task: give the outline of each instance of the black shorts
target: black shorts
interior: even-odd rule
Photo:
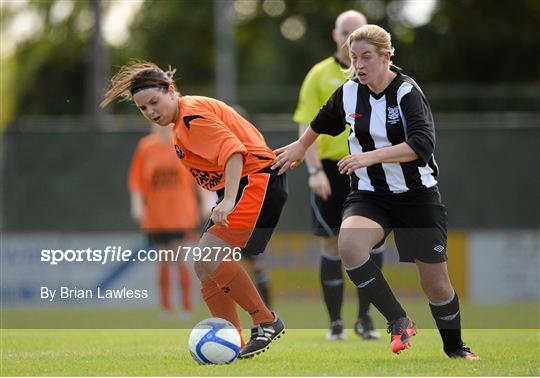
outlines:
[[[241,178],[234,209],[227,217],[229,227],[217,226],[209,219],[203,228],[203,232],[209,232],[219,237],[233,247],[241,247],[244,254],[256,255],[263,253],[277,224],[288,195],[286,174],[278,176],[276,172],[268,168]],[[217,193],[219,204],[223,199],[224,191],[220,189]]]
[[[446,207],[442,204],[439,190],[435,187],[428,189],[398,194],[386,194],[354,190],[349,195],[344,203],[343,219],[353,216],[362,216],[377,222],[385,231],[384,239],[393,230],[394,236],[401,262],[412,262],[416,259],[428,263],[439,263],[447,260],[447,216]]]
[[[152,245],[161,244],[167,244],[175,240],[181,240],[185,238],[187,233],[183,231],[152,231],[147,233],[148,242]]]
[[[338,235],[342,219],[342,211],[344,203],[350,191],[350,180],[348,175],[341,175],[337,166],[337,161],[324,159],[321,161],[323,170],[327,176],[330,183],[332,194],[326,201],[312,192],[310,194],[310,199],[312,210],[312,219],[313,233],[318,236],[325,237],[330,237]]]

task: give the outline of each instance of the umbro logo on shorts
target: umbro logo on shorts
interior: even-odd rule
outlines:
[[[439,245],[433,248],[434,251],[435,249],[435,251],[440,253],[444,251],[444,247],[441,245]]]

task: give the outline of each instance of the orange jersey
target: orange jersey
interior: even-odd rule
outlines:
[[[190,229],[198,227],[199,221],[195,182],[186,168],[179,163],[174,151],[172,142],[164,141],[153,133],[141,139],[135,151],[129,171],[128,185],[130,192],[141,192],[144,198],[146,209],[141,227],[146,230],[160,231]]]
[[[179,98],[180,114],[174,126],[175,147],[177,155],[189,170],[199,185],[208,190],[215,191],[224,187],[224,180],[225,166],[230,156],[236,153],[242,154],[244,159],[242,177],[258,171],[270,165],[275,156],[272,150],[268,147],[262,134],[249,122],[242,117],[233,109],[219,100],[198,96],[184,96]]]

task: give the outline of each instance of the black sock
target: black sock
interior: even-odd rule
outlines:
[[[460,311],[458,295],[455,293],[453,298],[449,302],[440,304],[434,304],[430,303],[430,308],[442,338],[444,346],[444,350],[447,354],[451,354],[459,348],[463,346],[461,335]]]
[[[370,256],[372,260],[379,269],[382,270],[383,262],[383,252],[377,252],[379,253],[374,253],[370,254]]]
[[[347,270],[348,275],[359,290],[363,291],[373,304],[381,313],[386,318],[389,323],[399,318],[407,316],[405,312],[391,290],[382,273],[370,257],[367,261],[360,266]]]
[[[334,258],[326,255],[321,255],[320,272],[320,278],[324,300],[331,322],[341,319],[341,308],[343,300],[343,295],[344,289],[342,267],[339,257]]]
[[[254,281],[258,290],[258,291],[267,307],[271,307],[270,299],[269,286],[269,280],[266,274],[265,270],[261,270],[257,271],[254,271]]]
[[[370,305],[371,302],[364,291],[358,288],[357,289],[357,293],[359,304],[358,319],[359,319],[368,314]],[[381,271],[382,267],[382,252],[377,253],[373,253],[370,255],[372,260],[375,264]]]

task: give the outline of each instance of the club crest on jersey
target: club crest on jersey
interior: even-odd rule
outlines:
[[[387,122],[392,125],[396,124],[400,121],[399,108],[397,107],[388,107],[387,111],[387,115],[388,119]]]
[[[183,159],[185,156],[184,152],[182,151],[178,145],[175,145],[175,150],[177,155],[179,159]]]

